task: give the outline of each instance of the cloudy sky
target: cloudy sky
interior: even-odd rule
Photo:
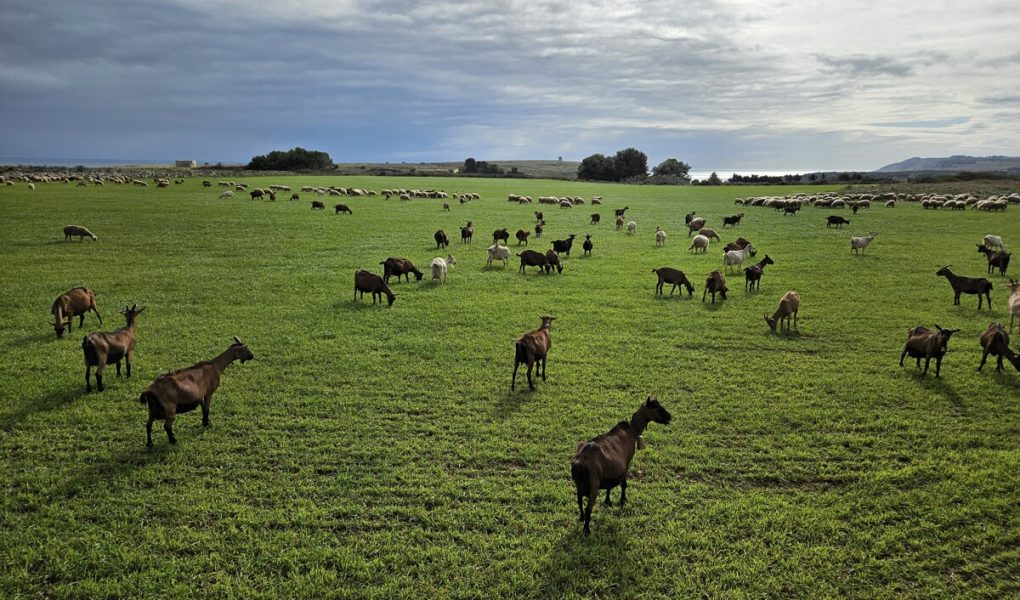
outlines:
[[[245,162],[254,154],[297,146],[328,151],[337,162],[532,159],[574,159],[633,146],[646,152],[652,164],[673,156],[702,169],[789,170],[872,169],[913,156],[1020,154],[1020,13],[1014,0],[901,0],[897,2],[689,0],[536,1],[182,0],[4,0],[0,17],[0,157],[48,157]]]

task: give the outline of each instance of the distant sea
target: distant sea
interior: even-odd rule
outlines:
[[[744,176],[756,175],[765,176],[779,176],[812,173],[822,171],[819,169],[803,169],[799,170],[795,169],[785,170],[750,170],[735,168],[728,168],[726,169],[693,169],[688,173],[691,179],[705,180],[709,178],[712,172],[716,173],[720,179],[724,181],[728,179],[735,173]]]

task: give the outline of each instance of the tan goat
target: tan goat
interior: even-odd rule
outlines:
[[[123,358],[126,364],[126,377],[131,377],[131,354],[134,348],[136,340],[136,317],[144,311],[144,307],[140,309],[135,305],[122,311],[127,325],[112,332],[94,332],[83,339],[82,346],[86,368],[86,392],[91,392],[90,369],[95,366],[95,377],[99,393],[104,391],[103,374],[107,365],[113,363],[116,368],[116,375],[120,376],[120,363]]]
[[[777,323],[782,329],[782,322],[786,320],[786,330],[790,331],[790,319],[792,314],[794,326],[797,322],[797,316],[799,308],[800,298],[797,292],[792,290],[785,293],[779,301],[779,306],[771,318],[765,313],[764,318],[769,325],[772,331],[776,331]]]
[[[546,358],[551,346],[551,339],[550,335],[551,323],[555,317],[545,315],[541,317],[541,326],[536,330],[526,333],[516,341],[515,360],[512,378],[511,390],[515,390],[515,382],[518,369],[521,364],[527,364],[527,377],[530,390],[535,390],[532,378],[532,371],[535,364],[540,363],[542,380],[546,381]]]

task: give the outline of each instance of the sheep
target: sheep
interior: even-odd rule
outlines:
[[[883,204],[887,208],[894,208],[896,205],[896,200],[894,199],[890,199]]]
[[[662,228],[657,226],[655,233],[656,242],[656,246],[660,246],[665,244],[667,236],[665,232]]]
[[[723,217],[723,225],[724,229],[727,225],[735,226],[739,224],[743,217],[745,213],[740,213],[734,215]]]
[[[572,208],[573,205],[571,201],[567,200],[561,200],[558,205],[562,208]]]
[[[33,183],[28,183],[27,187],[28,187],[29,190],[35,190],[35,184]]]
[[[1004,250],[1004,246],[1001,237],[999,236],[989,234],[984,236],[983,241],[984,245],[991,249],[997,249],[1001,251]]]
[[[342,214],[340,213],[352,215],[352,211],[347,205],[343,204],[336,204],[334,208],[335,208],[335,215]]]
[[[566,240],[555,240],[551,243],[556,254],[565,253],[569,257],[573,241],[577,234],[570,234]]]
[[[486,265],[491,265],[494,260],[501,260],[506,267],[511,253],[508,247],[494,244],[487,248],[487,258]]]
[[[827,217],[827,228],[829,228],[833,225],[836,225],[837,228],[841,228],[843,224],[844,225],[849,225],[850,221],[838,215],[831,215]]]
[[[936,358],[936,378],[940,378],[940,370],[942,359],[946,353],[948,342],[953,333],[957,333],[960,329],[942,329],[938,324],[934,325],[938,331],[934,332],[922,326],[918,326],[908,330],[908,336],[898,365],[902,368],[905,355],[917,359],[917,368],[920,368],[920,359],[925,358],[925,365],[922,376],[927,374],[931,358]]]
[[[468,221],[467,225],[460,228],[461,232],[462,243],[473,242],[473,229],[471,221]]]
[[[290,197],[290,201],[298,201],[300,200],[300,196],[299,193],[293,193]]]
[[[206,180],[205,179],[202,183],[202,186],[205,187],[212,187],[212,183],[210,181]]]
[[[1003,367],[1003,358],[1009,361],[1020,372],[1020,356],[1013,352],[1009,347],[1009,335],[1005,330],[1002,323],[996,322],[990,324],[986,331],[981,334],[980,339],[980,343],[983,349],[982,359],[976,371],[981,372],[989,354],[997,357],[997,372],[1002,371]]]
[[[441,229],[434,232],[434,237],[436,244],[437,249],[446,248],[449,244],[449,240],[446,233]]]
[[[515,382],[518,369],[521,364],[526,364],[528,384],[531,390],[535,389],[532,379],[532,371],[536,363],[540,365],[542,381],[546,381],[546,364],[548,352],[551,348],[551,338],[550,334],[551,324],[555,317],[545,315],[541,317],[541,325],[538,329],[524,334],[517,341],[515,347],[515,359],[512,376],[511,391],[515,391]]]
[[[446,211],[450,211],[450,204],[447,202],[443,202],[442,207],[443,210]]]
[[[791,215],[795,216],[800,209],[801,208],[800,204],[795,204],[791,206],[786,206],[783,208],[784,212],[784,216]]]
[[[1014,322],[1020,318],[1020,281],[1010,279],[1008,286],[1011,293],[1008,303],[1008,310],[1010,317],[1010,325],[1009,332],[1012,333],[1014,326]]]
[[[584,256],[590,256],[593,248],[593,244],[591,241],[591,234],[585,234],[585,240],[582,245],[584,252]]]
[[[796,326],[800,300],[799,294],[792,290],[785,293],[780,300],[779,305],[775,313],[770,317],[765,313],[764,318],[773,332],[776,331],[777,323],[782,330],[782,321],[785,320],[787,325],[786,329],[790,332],[790,318],[792,314],[794,327]]]
[[[715,230],[708,228],[703,228],[697,233],[706,237],[710,239],[714,239],[721,242],[721,238],[720,237]]]
[[[253,189],[249,194],[252,200],[258,200],[263,198],[265,194],[262,189]]]
[[[147,447],[152,447],[152,425],[155,420],[160,419],[164,420],[164,427],[170,444],[176,444],[176,438],[173,432],[173,423],[177,414],[189,412],[200,406],[202,410],[202,424],[206,427],[210,426],[209,411],[212,396],[219,386],[221,377],[226,368],[236,360],[240,360],[242,364],[255,357],[241,340],[235,336],[230,347],[212,360],[200,362],[190,367],[161,375],[154,380],[140,396],[140,403],[148,406],[148,420],[146,425],[147,439]]]
[[[633,235],[635,233],[637,225],[635,221],[629,221],[626,226],[628,233],[629,234]]]
[[[629,209],[629,206],[621,209],[615,209],[614,212],[614,216],[618,217],[622,217],[625,216],[625,212]]]
[[[440,284],[446,283],[448,266],[446,260],[441,257],[435,257],[431,263],[431,272],[433,281],[434,280],[439,278]]]
[[[591,514],[600,489],[606,489],[605,505],[611,506],[610,494],[612,489],[619,485],[621,489],[619,504],[622,509],[626,502],[627,476],[635,451],[644,447],[642,435],[649,422],[656,422],[667,426],[671,421],[671,414],[653,397],[649,396],[628,421],[621,421],[608,432],[578,445],[571,463],[571,476],[575,485],[579,514],[579,521],[583,521],[583,535],[590,535]],[[585,496],[588,500],[587,509],[583,505]]]
[[[622,229],[624,225],[624,221],[625,221],[623,216],[617,216],[615,220],[616,228],[617,232],[618,231]]]
[[[715,297],[716,293],[720,294],[722,299],[725,301],[727,289],[725,276],[719,271],[712,271],[706,279],[702,302],[704,302],[707,294],[711,292],[713,305],[715,302]]]
[[[63,228],[63,232],[65,237],[65,241],[70,241],[71,237],[75,236],[79,236],[79,241],[83,241],[84,237],[90,237],[93,241],[97,241],[97,236],[92,233],[91,231],[84,227],[75,225],[68,225]]]
[[[705,218],[698,217],[694,217],[688,224],[689,232],[689,236],[696,232],[701,230],[705,226],[706,222]]]
[[[131,377],[131,354],[134,348],[136,340],[136,317],[144,311],[144,307],[139,309],[136,304],[131,307],[126,307],[122,313],[125,317],[127,325],[112,332],[95,332],[83,338],[82,347],[86,368],[85,376],[87,393],[91,392],[90,372],[92,367],[96,368],[95,375],[98,391],[104,392],[103,375],[106,365],[113,363],[116,368],[116,374],[120,377],[120,363],[123,358],[126,364],[126,376]]]
[[[699,249],[701,249],[703,253],[706,252],[709,245],[709,237],[699,234],[694,237],[691,244],[688,249],[689,252],[693,250],[695,253]]]
[[[687,289],[689,298],[693,295],[694,287],[688,279],[683,271],[667,267],[661,267],[651,271],[657,275],[658,279],[656,286],[656,295],[663,295],[663,286],[667,283],[672,284],[671,295],[677,290],[678,286],[683,286]]]
[[[417,281],[421,281],[423,277],[423,273],[416,268],[408,259],[390,257],[380,263],[384,268],[383,280],[387,285],[391,276],[396,275],[398,283],[403,275],[409,283],[411,272],[415,275]]]
[[[960,305],[960,296],[962,293],[969,294],[977,294],[979,302],[978,309],[982,308],[982,294],[988,299],[989,310],[993,309],[990,294],[993,288],[992,283],[983,278],[971,278],[954,275],[949,269],[949,264],[941,268],[935,274],[946,278],[952,287],[954,292],[954,305]]]
[[[774,262],[767,254],[763,260],[752,266],[744,269],[745,275],[745,291],[752,291],[757,287],[760,291],[760,280],[763,274],[764,269],[766,265],[774,264]]]
[[[850,251],[852,255],[856,249],[858,255],[862,254],[864,250],[877,235],[877,232],[869,232],[867,236],[855,236],[850,238],[851,246]]]
[[[602,203],[603,197],[599,196],[593,196],[591,199],[591,204],[596,205],[601,205]]]
[[[733,250],[725,252],[723,261],[725,266],[728,268],[737,267],[750,256],[751,257],[756,256],[756,251],[753,245],[749,243],[745,248],[738,250]]]
[[[523,230],[524,229],[519,229],[515,234],[515,236],[518,241],[518,246],[522,243],[526,245],[528,244],[528,238],[531,232]]]
[[[371,292],[374,305],[378,296],[381,303],[381,296],[385,294],[388,301],[388,305],[392,305],[397,294],[392,293],[390,289],[382,277],[368,271],[359,269],[354,272],[354,299],[356,302],[360,291],[362,301],[365,292]]]
[[[563,268],[558,255],[554,250],[547,250],[546,255],[546,260],[545,271],[548,275],[555,268],[558,274],[562,273]]]
[[[540,272],[544,272],[547,265],[546,255],[540,252],[528,249],[516,255],[522,260],[519,269],[520,273],[525,274],[526,272],[525,267],[532,266],[538,266]]]
[[[497,244],[501,239],[506,245],[508,242],[510,234],[506,228],[494,230],[492,237],[493,237],[493,244]]]
[[[83,287],[78,287],[67,291],[56,298],[52,305],[51,310],[54,320],[52,324],[58,338],[63,337],[65,328],[69,330],[72,329],[72,320],[74,316],[79,316],[79,330],[83,327],[85,313],[91,311],[95,313],[101,325],[102,319],[96,304],[96,295],[93,290]]]
[[[220,194],[218,198],[221,199],[229,198],[234,196],[235,192],[230,190],[226,190]]]
[[[319,201],[311,201],[311,209],[314,210],[318,209],[319,210],[324,210],[325,206],[323,202]]]
[[[983,245],[977,244],[977,252],[985,254],[988,265],[988,274],[991,275],[995,269],[999,269],[1000,276],[1005,276],[1010,261],[1011,253],[1007,253],[1003,251],[994,251]]]

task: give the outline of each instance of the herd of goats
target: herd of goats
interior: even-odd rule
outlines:
[[[628,470],[635,451],[643,447],[642,433],[650,421],[668,425],[672,417],[656,398],[649,397],[629,419],[577,447],[570,467],[585,536],[590,533],[591,512],[600,490],[606,490],[605,504],[611,505],[610,490],[620,487],[619,505],[625,505]],[[169,443],[176,443],[173,427],[175,416],[201,408],[203,425],[208,427],[210,402],[225,369],[234,362],[251,360],[254,354],[235,336],[226,350],[213,359],[158,376],[140,395],[139,401],[148,408],[147,446],[152,447],[152,423],[162,419]],[[970,206],[998,211],[1004,204],[1020,202],[1020,195],[980,200],[972,196],[932,198],[887,194],[845,196],[800,194],[796,196],[738,199],[738,205],[770,207],[792,216],[806,206],[857,211],[877,202],[893,208],[897,201],[917,201],[927,208]],[[96,332],[85,337],[82,343],[85,365],[86,392],[91,392],[92,369],[98,390],[104,390],[103,375],[107,366],[113,364],[119,377],[122,360],[130,377],[132,352],[135,346],[137,317],[145,310],[136,306],[124,307],[125,326],[110,332]],[[515,390],[518,369],[525,365],[529,389],[535,389],[533,375],[546,379],[546,362],[552,343],[550,332],[554,317],[545,315],[538,329],[523,334],[516,342],[511,391]],[[1020,356],[1009,348],[1009,338],[1020,315],[1020,281],[1010,279],[1009,329],[995,322],[979,337],[983,352],[979,372],[990,354],[997,358],[997,370],[1002,371],[1004,358],[1020,372]],[[388,286],[392,277],[421,280],[424,274],[407,259],[392,257],[383,262],[383,276],[359,268],[355,273],[355,301],[369,291],[374,303],[384,295],[391,306],[396,296]],[[938,378],[950,337],[959,330],[936,327],[935,331],[920,326],[910,329],[900,359],[901,367],[906,356],[925,362],[923,376],[934,358]],[[52,303],[53,326],[58,338],[71,328],[73,317],[78,317],[81,330],[87,312],[94,312],[102,325],[94,291],[80,286],[62,294]],[[570,255],[574,234],[552,242],[553,248],[544,253],[526,249],[517,255],[521,260],[519,271],[536,266],[541,273],[562,272],[561,254]],[[979,310],[985,298],[991,310],[991,282],[984,278],[960,277],[944,266],[935,274],[946,277],[954,292],[954,304],[959,304],[961,294],[977,294]],[[706,252],[712,240],[722,241],[718,232],[706,227],[706,220],[692,212],[685,216],[691,252]],[[999,236],[987,235],[977,249],[988,259],[988,273],[1005,276],[1010,256]],[[784,293],[773,316],[763,315],[772,332],[785,321],[787,331],[796,326],[800,295],[792,290]],[[666,283],[672,285],[670,296],[681,286],[691,297],[695,288],[683,271],[663,266],[652,271],[657,275],[656,294],[663,294]],[[757,253],[752,243],[742,237],[724,247],[723,262],[726,269],[736,268]],[[510,257],[508,229],[494,230],[492,245],[487,248],[488,264],[501,259],[505,266]],[[450,194],[432,191],[386,190],[386,197],[458,198],[462,203],[479,198],[477,194]],[[715,269],[706,278],[702,301],[711,293],[713,304],[718,293],[724,301],[728,290],[724,272]],[[758,287],[765,267],[775,263],[767,254],[762,260],[744,269],[745,291]],[[369,196],[377,192],[359,189],[306,187],[301,189],[329,195]],[[448,268],[457,261],[450,255],[432,260],[432,277],[444,284]],[[637,223],[626,220],[626,207],[614,209],[616,228],[634,235]],[[581,198],[539,197],[540,203],[569,208],[586,202]],[[71,225],[64,228],[65,240],[98,237],[83,226]],[[851,253],[862,253],[877,234],[871,231],[867,236],[851,237]],[[274,199],[278,191],[289,191],[287,185],[249,191],[253,199]],[[722,228],[740,226],[744,213],[723,217]],[[433,234],[438,249],[447,248],[450,239],[441,229]],[[541,237],[546,215],[535,211],[535,238]],[[474,231],[470,221],[460,230],[462,243],[471,243]],[[850,224],[842,215],[827,216],[827,227]],[[518,245],[527,244],[531,231],[516,231]],[[531,204],[531,197],[510,194],[508,201]],[[666,232],[656,227],[655,244],[665,244]],[[588,256],[594,247],[588,234],[582,246]],[[248,188],[232,182],[219,182],[234,191]],[[336,205],[336,213],[353,214],[348,205]],[[599,224],[602,215],[593,213],[590,223]],[[311,208],[324,209],[323,202],[315,200]],[[592,205],[602,204],[602,197],[593,197]]]

